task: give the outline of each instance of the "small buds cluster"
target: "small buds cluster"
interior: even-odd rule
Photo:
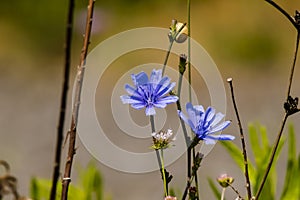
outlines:
[[[198,152],[195,157],[194,159],[194,163],[192,167],[192,170],[193,174],[196,174],[198,169],[200,166],[200,164],[204,156],[204,154]]]
[[[177,20],[173,19],[170,27],[169,38],[170,42],[176,41],[178,43],[182,43],[186,41],[188,34],[188,30],[186,26],[187,25],[180,22],[177,22]]]
[[[156,149],[156,150],[159,149],[163,149],[168,148],[171,141],[172,141],[171,136],[172,138],[173,133],[171,129],[166,130],[168,131],[164,131],[162,130],[157,133],[152,133],[153,143],[154,143],[151,148]]]
[[[298,103],[299,99],[298,97],[292,98],[294,97],[289,96],[287,100],[288,101],[284,103],[284,108],[287,114],[290,115],[294,114],[295,113],[300,111],[299,107],[298,109]]]
[[[220,175],[217,179],[217,180],[222,187],[225,188],[232,184],[234,182],[234,178],[227,175],[227,174],[224,174]]]

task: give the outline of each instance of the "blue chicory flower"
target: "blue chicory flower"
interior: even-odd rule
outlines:
[[[214,113],[216,112],[214,108],[210,107],[209,106],[205,112],[203,106],[199,105],[195,105],[194,107],[191,103],[187,103],[186,106],[186,110],[188,114],[188,119],[181,111],[177,111],[181,119],[185,121],[191,128],[194,133],[199,140],[204,140],[205,144],[215,144],[216,139],[217,140],[233,140],[235,137],[231,135],[212,135],[215,133],[223,130],[229,126],[231,122],[229,121],[219,122],[224,118],[224,114],[220,113]]]
[[[129,95],[121,95],[121,99],[124,104],[131,104],[132,107],[139,110],[145,107],[145,112],[147,116],[156,114],[155,108],[165,108],[167,104],[175,103],[178,99],[178,97],[174,95],[170,95],[166,96],[174,87],[176,83],[174,82],[170,83],[170,79],[166,76],[162,78],[162,70],[156,70],[154,69],[151,74],[149,80],[146,72],[141,72],[138,74],[132,74],[131,77],[134,84],[134,88],[126,83],[125,88]]]

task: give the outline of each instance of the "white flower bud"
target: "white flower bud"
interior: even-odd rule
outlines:
[[[176,25],[176,32],[177,32],[182,28],[182,30],[179,32],[175,39],[175,40],[177,43],[181,43],[185,42],[188,36],[188,29],[183,23],[179,22]],[[182,27],[183,26],[184,26],[183,29]]]

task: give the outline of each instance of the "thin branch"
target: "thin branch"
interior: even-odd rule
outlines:
[[[294,73],[297,57],[299,45],[300,33],[300,25],[298,19],[299,16],[297,15],[299,14],[296,10],[296,14],[295,17],[293,17],[286,12],[286,11],[273,1],[271,0],[264,0],[273,6],[274,7],[287,18],[296,29],[297,31],[296,45],[293,62],[290,74],[289,82],[286,99],[288,100],[288,98],[290,95],[292,83]]]
[[[65,167],[65,171],[62,183],[62,194],[61,199],[63,200],[67,200],[68,196],[68,192],[69,184],[71,180],[70,175],[71,177],[71,172],[74,154],[76,153],[75,147],[76,141],[76,129],[78,118],[79,109],[81,93],[81,90],[83,82],[85,66],[86,58],[88,50],[88,47],[90,43],[90,38],[93,19],[93,12],[94,8],[95,0],[89,0],[88,11],[87,16],[86,27],[85,31],[83,47],[81,53],[80,60],[80,64],[77,70],[77,78],[75,86],[74,105],[73,105],[71,125],[69,133],[69,146],[67,159]]]
[[[277,136],[277,138],[273,147],[271,155],[269,162],[267,166],[267,168],[261,183],[257,192],[255,196],[255,200],[258,200],[261,193],[264,185],[269,173],[272,166],[275,155],[281,138],[281,136],[283,132],[288,116],[289,116],[288,113],[286,113],[282,121],[282,124],[279,132]]]
[[[239,193],[239,192],[235,187],[230,184],[228,184],[231,189],[237,194],[240,200],[244,200],[243,196],[242,198],[241,195]],[[251,200],[250,198],[249,200]]]
[[[188,79],[189,87],[188,85],[189,102],[192,103],[191,88],[192,81],[191,78],[191,43],[190,39],[191,35],[191,0],[187,0],[187,24],[188,34],[187,43],[188,41],[187,56]],[[191,158],[193,155],[193,161],[195,158],[195,150],[194,146],[191,150],[191,148],[188,148],[187,153],[188,171],[188,179],[192,178],[191,177],[191,166],[192,158]],[[198,188],[198,177],[196,173],[195,175],[196,191],[197,197],[199,197]]]
[[[297,18],[297,20],[296,20],[287,13],[287,12],[274,2],[270,0],[265,0],[269,3],[285,16],[288,18],[288,19],[293,25],[296,28],[297,32],[296,44],[293,62],[292,67],[290,72],[290,76],[289,81],[287,93],[286,102],[284,105],[286,112],[283,118],[279,133],[278,132],[277,138],[273,147],[270,159],[265,173],[261,183],[257,192],[254,199],[258,200],[263,188],[269,173],[272,166],[277,149],[284,129],[287,120],[290,115],[295,113],[299,111],[300,110],[296,107],[298,103],[291,105],[290,104],[292,103],[288,100],[291,98],[294,102],[294,100],[290,95],[292,84],[294,72],[295,69],[297,56],[298,52],[300,35],[300,27],[298,19],[298,13],[299,14],[296,10],[296,13],[295,18]],[[290,105],[291,107],[292,105],[292,110],[290,110]],[[288,105],[288,108],[286,108],[286,105]]]
[[[242,147],[242,152],[244,161],[245,171],[244,173],[246,181],[246,186],[248,198],[249,200],[252,198],[251,185],[249,175],[248,166],[248,162],[246,146],[243,130],[241,122],[239,115],[238,110],[235,99],[233,86],[232,79],[233,78],[228,78],[227,81],[229,83],[231,91],[231,95],[234,108],[237,119],[240,132],[240,136]]]
[[[271,0],[264,0],[273,6],[274,7],[286,17],[293,25],[297,30],[299,30],[299,26],[296,22],[294,18],[288,14],[285,10],[278,5],[278,4]]]
[[[190,137],[188,135],[187,130],[185,124],[185,122],[179,116],[179,118],[183,132],[187,148],[187,186],[189,187],[191,183],[190,181],[191,179],[191,167],[192,159],[191,152],[192,152],[190,147],[191,141]],[[179,99],[176,103],[178,112],[179,111],[183,111],[182,110],[180,102],[182,85],[182,81],[184,74],[186,70],[187,58],[183,53],[181,56],[180,54],[179,66],[179,70],[178,68],[179,74],[178,84],[177,95]],[[183,195],[183,198],[186,198],[187,192],[187,188],[185,191],[185,195]]]
[[[171,50],[174,42],[174,40],[170,41],[167,53],[163,64],[162,73],[162,77],[164,75],[166,66],[168,61]]]
[[[187,24],[188,34],[188,40],[187,38],[188,46],[188,50],[187,48],[188,54],[187,52],[187,57],[188,63],[187,61],[188,67],[188,74],[189,90],[189,102],[193,103],[192,102],[191,91],[192,76],[191,78],[191,40],[190,42],[191,36],[191,0],[187,0],[187,14],[188,20]]]
[[[64,78],[62,87],[61,102],[60,107],[59,120],[57,130],[57,136],[56,147],[55,160],[53,172],[52,184],[50,196],[50,200],[55,200],[56,196],[57,183],[59,178],[61,161],[61,156],[63,137],[64,126],[66,109],[69,79],[70,70],[71,56],[71,45],[72,39],[73,19],[75,2],[74,0],[70,0],[69,2],[68,13],[66,29],[66,39],[64,48],[65,52]]]
[[[296,64],[297,56],[299,47],[300,31],[297,32],[296,44],[294,56],[293,62],[290,74],[289,83],[287,92],[287,96],[286,98],[288,101],[288,97],[290,96],[291,89],[293,78],[295,68]]]
[[[197,172],[200,167],[200,165],[203,159],[204,155],[198,152],[194,158],[195,158],[194,160],[194,164],[193,164],[191,177],[189,178],[188,179],[184,192],[182,198],[182,200],[185,200],[188,193],[188,189],[189,189],[192,182],[197,173]]]
[[[195,173],[195,181],[196,193],[198,200],[200,197],[199,186],[198,175],[199,174]],[[192,150],[193,160],[194,163],[195,161],[196,153],[195,146]]]

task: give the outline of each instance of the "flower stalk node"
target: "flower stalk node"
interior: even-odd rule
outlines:
[[[195,173],[196,175],[198,168],[199,170],[200,164],[204,156],[204,154],[197,152],[197,153],[194,159],[194,164],[192,168],[192,172],[195,176]]]
[[[290,96],[288,96],[288,98],[286,102],[284,104],[284,108],[287,114],[290,115],[297,113],[299,111],[300,111],[299,107],[298,109],[298,104],[299,98],[297,97],[293,98]]]

